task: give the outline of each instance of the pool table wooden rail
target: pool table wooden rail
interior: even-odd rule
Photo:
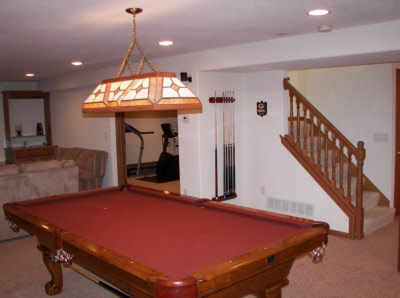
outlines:
[[[169,280],[165,274],[101,246],[76,234],[63,230],[58,226],[47,222],[17,208],[20,203],[9,203],[3,206],[6,218],[28,232],[36,236],[39,243],[38,248],[42,251],[44,262],[53,279],[45,286],[47,294],[54,295],[61,292],[63,284],[62,271],[60,263],[52,261],[56,253],[57,241],[61,241],[62,248],[73,256],[72,262],[84,268],[100,277],[129,295],[136,297],[239,297],[256,292],[263,297],[280,297],[282,287],[288,284],[288,275],[295,258],[311,251],[321,246],[323,242],[327,241],[326,236],[329,228],[327,224],[314,228],[285,240],[273,243],[267,246],[193,273],[183,280]],[[250,213],[255,212],[261,216],[268,216],[272,213],[234,206],[228,208],[233,211]],[[198,202],[217,207],[221,203],[202,200]],[[281,215],[280,217],[291,220],[291,217]],[[312,223],[312,221],[300,219],[300,221]]]
[[[249,253],[239,256],[227,261],[207,268],[207,269],[191,274],[200,281],[198,285],[199,296],[216,297],[239,297],[256,292],[262,292],[267,289],[272,293],[276,291],[280,293],[280,288],[288,283],[287,276],[296,257],[303,255],[320,246],[324,240],[324,233],[322,228],[307,231],[301,235],[292,237],[280,242],[275,243]],[[266,262],[270,258],[270,265]]]

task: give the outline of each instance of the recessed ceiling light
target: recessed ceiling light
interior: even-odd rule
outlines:
[[[309,15],[312,16],[319,16],[326,15],[330,13],[330,11],[325,9],[314,9],[316,10],[312,10],[306,13]]]
[[[28,77],[32,77],[36,75],[33,73],[26,73],[25,76]]]
[[[162,41],[161,42],[160,40],[159,45],[164,46],[169,46],[173,44],[173,41],[165,40]]]
[[[81,61],[72,61],[71,64],[75,66],[79,66],[83,64]]]

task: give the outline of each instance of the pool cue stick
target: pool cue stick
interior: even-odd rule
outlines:
[[[228,144],[227,148],[228,152],[228,165],[227,169],[228,175],[227,173],[228,178],[228,182],[227,189],[228,187],[227,193],[229,197],[231,194],[231,116],[230,111],[231,105],[230,92],[227,92],[226,100],[227,104],[226,111],[227,109],[226,115],[227,113],[228,122],[226,126],[226,127],[228,131],[228,138],[227,142]]]
[[[228,132],[228,142],[227,140],[228,145],[227,150],[228,148],[228,168],[227,166],[228,174],[228,186],[227,184],[228,189],[227,194],[228,192],[228,196],[230,196],[231,190],[231,128],[230,109],[230,92],[227,92],[227,114],[228,122],[227,126]]]
[[[128,298],[132,296],[129,296],[109,285],[103,282],[84,272],[76,267],[72,265],[69,265],[68,267],[95,283],[119,297]]]
[[[230,168],[229,166],[230,174],[230,189],[229,194],[232,195],[233,185],[233,131],[232,127],[233,127],[232,108],[233,104],[232,91],[230,91],[229,102],[230,102],[229,107],[229,113],[230,123],[229,127],[230,131],[230,154]]]
[[[224,94],[222,94],[222,145],[223,163],[223,169],[222,173],[223,177],[223,196],[225,196],[225,119],[224,100],[223,98]]]
[[[224,168],[225,176],[225,184],[224,197],[226,198],[228,194],[228,161],[229,163],[228,154],[228,135],[227,126],[228,120],[227,115],[228,117],[227,111],[226,92],[224,92],[223,96],[224,104],[225,122],[224,120],[225,139],[224,144],[225,142],[225,170]]]
[[[227,178],[226,173],[227,175],[226,168],[226,163],[227,161],[226,156],[227,158],[226,151],[226,109],[225,92],[223,92],[223,98],[222,96],[223,104],[223,162],[224,172],[223,176],[224,184],[224,189],[223,194],[225,199],[226,197],[226,192]]]
[[[230,142],[230,128],[229,101],[229,94],[227,90],[226,95],[226,104],[227,122],[227,126],[226,124],[227,132],[227,169],[226,167],[227,173],[227,198],[230,194]]]
[[[232,141],[233,145],[232,150],[232,167],[233,165],[232,172],[233,194],[237,193],[236,192],[236,154],[235,131],[235,94],[233,91],[232,96]]]
[[[218,150],[218,146],[217,129],[217,108],[216,101],[217,103],[216,95],[216,91],[215,93],[215,100],[214,104],[215,112],[215,199],[218,200],[218,153],[217,155]]]

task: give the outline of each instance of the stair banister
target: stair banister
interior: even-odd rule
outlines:
[[[357,148],[332,124],[299,92],[289,83],[289,78],[285,78],[283,86],[284,86],[284,90],[288,90],[289,88],[289,96],[295,96],[297,100],[299,98],[300,102],[306,106],[308,110],[312,111],[313,115],[319,119],[323,125],[328,127],[330,131],[334,133],[337,137],[343,141],[345,147],[349,148],[351,150],[358,160],[357,155],[359,155],[359,153],[357,153]],[[291,109],[291,114],[293,113],[293,109]]]
[[[330,132],[332,137],[330,141],[334,149],[332,155],[332,160],[334,163],[332,166],[332,177],[331,184],[334,189],[340,193],[340,197],[349,205],[351,200],[350,190],[351,180],[351,171],[352,155],[356,159],[357,171],[356,198],[356,206],[351,206],[353,215],[355,215],[355,221],[350,233],[353,236],[358,239],[363,239],[363,209],[362,205],[363,189],[363,167],[365,156],[364,142],[360,141],[357,145],[357,148],[332,124],[299,92],[289,82],[289,78],[283,79],[283,88],[289,92],[290,105],[289,126],[289,137],[292,142],[296,141],[296,145],[300,150],[300,104],[304,107],[302,108],[304,123],[307,123],[307,110],[309,111],[311,124],[311,136],[314,137],[314,124],[317,128],[318,133],[317,152],[317,166],[321,167],[321,147],[325,149],[324,162],[325,163],[323,174],[329,180],[328,165],[328,133]],[[343,163],[344,147],[346,147],[348,162],[348,170],[347,195],[344,194],[343,179]],[[336,170],[335,168],[337,153],[339,157],[340,166],[339,189],[336,188],[336,183],[337,177],[335,177]],[[324,144],[320,145],[321,137],[321,123],[324,127],[323,132],[325,134]],[[293,102],[293,97],[296,97],[296,119],[294,119]],[[304,137],[304,149],[306,149],[306,125],[304,125],[303,137]],[[294,134],[294,121],[297,121],[296,140]],[[312,152],[314,149],[313,138],[310,145]],[[313,155],[311,155],[312,163],[315,164]],[[339,146],[336,145],[336,139],[339,143]],[[316,119],[316,125],[314,122],[314,116]]]

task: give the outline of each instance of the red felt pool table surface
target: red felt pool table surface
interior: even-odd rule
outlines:
[[[118,187],[97,191],[80,193],[22,202],[12,207],[43,221],[61,228],[63,233],[71,233],[125,257],[163,273],[168,279],[182,280],[205,268],[229,261],[252,252],[267,249],[315,229],[312,221],[280,216],[207,200],[199,200],[172,195],[146,189],[127,187],[123,190]],[[318,235],[321,242],[322,236],[321,231]]]

